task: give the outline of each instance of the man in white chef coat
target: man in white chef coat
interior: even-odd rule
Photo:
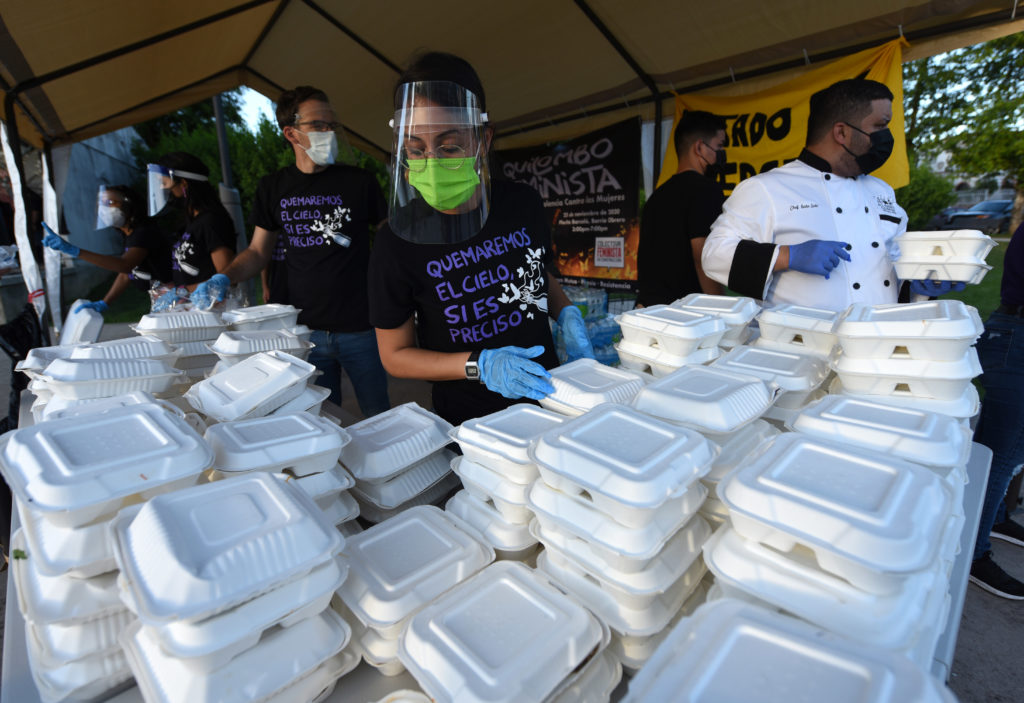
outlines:
[[[877,304],[898,302],[900,284],[892,264],[898,253],[893,239],[906,230],[907,218],[888,183],[869,175],[890,157],[894,141],[888,126],[892,116],[892,92],[882,83],[865,79],[846,79],[811,96],[806,145],[797,160],[738,183],[706,240],[701,262],[707,275],[737,292],[771,304],[792,303],[841,311],[853,303]],[[910,292],[919,296],[942,295],[955,287],[948,282],[911,281]]]

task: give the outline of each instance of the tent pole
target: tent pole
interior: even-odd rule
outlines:
[[[226,130],[223,117],[223,113],[220,94],[218,94],[212,97],[213,108],[215,117],[218,144],[222,177],[223,183],[230,188],[234,187]]]
[[[663,118],[662,109],[662,101],[659,96],[655,101],[654,131],[653,138],[653,147],[652,172],[655,185],[658,181],[660,174],[662,152],[661,137],[661,123]]]

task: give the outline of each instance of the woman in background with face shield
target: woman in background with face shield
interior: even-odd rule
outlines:
[[[394,142],[388,224],[377,233],[369,269],[370,319],[376,330],[382,363],[392,376],[433,380],[433,410],[453,424],[502,409],[522,399],[540,399],[553,391],[547,370],[557,364],[548,317],[556,319],[562,327],[571,359],[594,356],[579,309],[573,307],[548,269],[551,257],[550,228],[538,194],[527,185],[491,179],[487,157],[494,131],[487,124],[484,91],[477,74],[467,62],[450,54],[429,53],[416,60],[400,79],[395,93]]]
[[[82,249],[68,242],[44,225],[47,233],[42,241],[44,245],[119,274],[102,300],[84,303],[78,306],[74,312],[88,307],[102,313],[131,284],[148,291],[153,284],[170,280],[170,245],[154,222],[146,216],[146,208],[142,198],[130,187],[123,185],[103,185],[98,189],[96,229],[111,227],[119,231],[124,238],[124,252],[119,255],[105,255]]]

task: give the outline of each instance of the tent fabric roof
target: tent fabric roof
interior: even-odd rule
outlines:
[[[468,59],[480,73],[502,148],[516,146],[581,132],[634,114],[652,115],[655,104],[681,92],[762,76],[856,51],[895,38],[901,31],[912,42],[908,55],[945,50],[1018,30],[1013,0],[860,0],[854,3],[736,0],[727,4],[650,0],[628,3],[611,0],[435,0],[431,2],[352,0],[181,0],[171,3],[130,0],[6,0],[0,10],[0,86],[5,98],[4,120],[14,114],[21,138],[36,145],[80,140],[160,115],[244,84],[274,99],[285,88],[311,83],[328,92],[353,144],[381,156],[391,149],[392,90],[402,65],[424,48],[450,51]]]

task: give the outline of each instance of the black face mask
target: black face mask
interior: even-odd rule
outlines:
[[[889,128],[884,128],[874,132],[868,133],[851,124],[846,123],[851,128],[869,137],[870,141],[870,148],[865,154],[857,155],[852,152],[843,144],[843,147],[854,159],[863,174],[867,174],[881,167],[888,159],[893,151],[894,139]]]
[[[714,177],[723,172],[726,162],[726,153],[725,149],[714,149],[706,142],[702,142],[716,153],[716,157],[714,163],[708,163],[705,170],[704,175],[710,177]]]

